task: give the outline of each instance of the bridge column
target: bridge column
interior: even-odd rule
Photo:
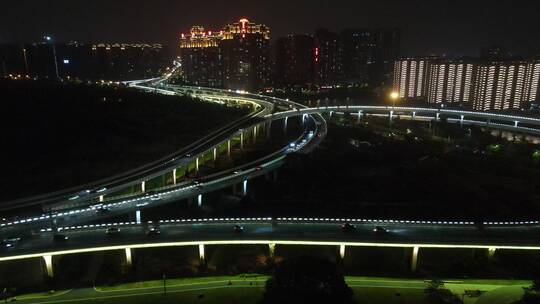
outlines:
[[[246,196],[247,194],[247,186],[248,180],[244,180],[242,184],[242,190],[243,196]]]
[[[285,117],[284,120],[284,132],[287,133],[288,118],[289,117]]]
[[[346,245],[344,244],[340,244],[339,251],[339,252],[341,259],[344,259],[345,255]]]
[[[278,173],[277,169],[273,171],[273,182],[277,182],[278,178]]]
[[[392,109],[389,114],[389,120],[392,121],[394,112]]]
[[[199,251],[199,258],[200,266],[203,267],[204,267],[206,263],[205,258],[205,249],[204,244],[200,244],[198,245]]]
[[[132,255],[131,248],[125,248],[125,252],[126,264],[128,266],[132,266]]]
[[[414,246],[413,249],[411,259],[411,270],[412,272],[416,272],[417,268],[418,256],[419,251],[419,247],[418,246]]]
[[[196,157],[195,167],[195,171],[198,172],[199,170],[199,157]]]
[[[464,115],[460,115],[460,125],[462,125],[464,121]]]
[[[253,127],[253,143],[255,144],[257,139],[257,125]]]
[[[98,200],[100,201],[98,202],[103,202],[104,200],[104,195],[100,195]]]
[[[240,136],[240,150],[243,150],[243,146],[244,142],[243,143],[244,138],[243,131],[241,131]]]
[[[494,247],[490,247],[492,248],[488,248],[488,261],[493,259],[493,258],[495,254],[497,249]]]
[[[362,110],[359,110],[357,116],[357,123],[361,123],[360,122],[362,118]]]
[[[440,117],[440,113],[436,113],[436,121],[439,121]]]
[[[173,169],[173,184],[176,185],[177,183],[177,169]]]
[[[145,190],[145,181],[142,181],[141,184],[141,190],[144,194]]]
[[[518,127],[518,123],[520,122],[516,121],[514,123],[514,127],[517,128]]]
[[[271,128],[272,122],[271,119],[265,127],[266,129],[266,137],[269,138],[271,137]]]
[[[231,158],[230,157],[231,155],[231,142],[232,141],[228,140],[227,145],[227,157]]]
[[[329,114],[330,119],[331,118],[333,113],[333,111],[330,111]]]
[[[136,218],[136,222],[137,224],[141,224],[141,212],[140,210],[136,210],[135,214]]]
[[[270,243],[268,244],[269,246],[269,256],[272,260],[274,258],[275,254],[275,250],[276,244],[274,243]]]
[[[416,116],[416,112],[413,111],[412,114],[412,120],[415,120]]]
[[[203,200],[203,196],[202,194],[198,194],[197,199],[197,203],[198,207],[201,207],[202,205]]]
[[[217,148],[214,148],[213,151],[213,161],[216,161],[217,159]]]
[[[54,277],[53,267],[52,260],[52,255],[44,255],[42,257],[45,263],[46,275],[51,278]]]

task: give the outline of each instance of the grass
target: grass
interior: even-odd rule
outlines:
[[[17,296],[18,301],[19,300],[26,300],[40,298],[46,298],[51,297],[60,296],[70,291],[71,290],[56,290],[58,291],[51,292],[47,291],[45,292],[33,293]]]
[[[180,285],[203,284],[203,283],[218,282],[222,281],[225,282],[231,280],[243,280],[247,278],[251,280],[260,280],[265,281],[269,276],[249,274],[247,275],[225,276],[199,277],[189,278],[183,278],[167,279],[166,284],[170,287]],[[112,291],[119,291],[129,289],[157,288],[163,288],[163,280],[153,280],[151,281],[147,281],[128,283],[120,284],[112,286],[102,286],[96,287],[96,290],[105,292]]]
[[[79,298],[72,298],[69,292],[65,298],[45,299],[50,295],[46,293],[40,294],[32,294],[16,297],[20,300],[36,298],[42,298],[41,303],[110,303],[115,304],[194,303],[229,303],[248,304],[257,303],[262,297],[264,290],[264,282],[269,276],[254,274],[246,275],[167,279],[167,295],[162,294],[163,280],[158,280],[121,284],[114,286],[105,286],[95,287],[100,294],[100,298],[95,298],[95,293],[90,290],[80,290],[74,291]],[[423,285],[417,283],[425,281],[420,279],[382,278],[347,276],[346,280],[353,290],[356,303],[387,304],[416,303],[421,304],[428,303],[424,291]],[[467,297],[465,303],[476,303],[480,304],[489,303],[506,304],[519,299],[522,293],[522,286],[528,286],[531,281],[493,280],[444,280],[451,283],[446,283],[444,286],[459,296],[466,290],[481,290],[485,292],[479,297],[471,298]],[[369,286],[360,286],[364,281],[373,283],[394,281],[392,285]],[[407,288],[399,282],[413,284]],[[258,281],[257,285],[248,285],[248,282]],[[227,285],[228,281],[232,281],[233,285]],[[242,285],[235,283],[245,281]],[[57,295],[64,291],[57,291]]]
[[[384,304],[399,304],[412,303],[419,304],[428,303],[423,290],[421,289],[405,289],[383,288],[359,287],[353,288],[354,293],[354,297],[357,303]]]
[[[263,286],[255,287],[250,287],[246,286],[240,287],[230,286],[228,287],[224,286],[215,289],[199,290],[180,292],[171,292],[164,296],[161,292],[150,294],[127,296],[118,297],[112,296],[108,298],[77,301],[76,303],[83,303],[81,304],[91,303],[131,304],[153,304],[158,303],[162,304],[175,303],[207,303],[205,304],[224,303],[253,304],[258,302],[263,293]],[[200,298],[199,295],[205,295]]]

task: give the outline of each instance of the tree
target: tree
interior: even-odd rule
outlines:
[[[352,290],[346,285],[343,275],[339,273],[336,265],[326,260],[317,259],[312,257],[301,257],[283,261],[276,269],[274,276],[266,282],[265,291],[261,304],[272,304],[325,303],[335,303],[337,304],[354,303]]]
[[[462,301],[454,294],[449,290],[444,288],[444,282],[438,279],[432,279],[428,284],[425,290],[426,295],[428,300],[428,303],[433,304],[462,304]]]

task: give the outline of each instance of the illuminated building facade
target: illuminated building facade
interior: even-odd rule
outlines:
[[[400,98],[414,99],[424,97],[426,93],[426,86],[429,67],[434,58],[430,57],[421,57],[417,58],[403,58],[395,61],[394,66],[393,90],[399,93]]]
[[[476,63],[469,60],[436,60],[429,63],[426,87],[426,98],[428,103],[466,103],[471,102],[473,90],[473,82],[475,78],[476,68]]]
[[[532,59],[534,60],[504,61],[497,61],[479,64],[478,68],[473,98],[473,109],[481,111],[519,109],[523,103],[533,102],[538,100],[540,75],[540,59]]]
[[[182,34],[180,41],[180,57],[182,72],[180,77],[183,83],[200,86],[219,87],[223,87],[223,76],[221,68],[221,54],[219,46],[223,36],[223,31],[207,31],[201,26],[193,26],[189,35]]]
[[[258,91],[270,84],[270,60],[269,55],[270,31],[267,26],[253,23],[244,18],[237,22],[227,25],[220,31],[207,31],[201,26],[193,26],[189,35],[182,34],[180,41],[180,59],[182,66],[182,74],[181,79],[185,84],[215,87],[223,87],[227,89]]]
[[[246,19],[240,19],[239,22],[227,25],[223,28],[223,40],[221,40],[220,47],[222,58],[223,86],[227,89],[238,89],[252,91],[259,91],[270,85],[270,30],[267,26],[253,23]]]

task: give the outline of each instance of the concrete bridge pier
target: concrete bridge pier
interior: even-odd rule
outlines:
[[[271,137],[271,131],[272,121],[270,120],[265,127],[266,131],[266,137],[269,138]]]
[[[135,214],[136,222],[137,224],[141,224],[141,212],[140,210],[136,210]]]
[[[464,115],[460,115],[460,126],[462,126],[464,121]]]
[[[255,144],[257,140],[257,129],[258,125],[257,125],[253,127],[253,144]]]
[[[227,157],[230,158],[231,156],[231,142],[229,139],[227,142]]]
[[[412,120],[415,120],[416,118],[416,112],[413,111],[412,114]]]
[[[362,118],[363,112],[362,114],[362,110],[359,110],[357,114],[357,123],[360,123]]]
[[[131,248],[127,247],[129,248],[125,248],[125,253],[126,265],[131,267],[132,265],[132,255]]]
[[[198,172],[199,170],[199,157],[196,157],[195,162],[195,172]]]
[[[142,193],[145,193],[145,189],[146,191],[145,186],[145,181],[142,181],[141,184],[141,189]]]
[[[177,183],[177,169],[173,169],[173,174],[172,172],[173,178],[173,184],[176,185]]]
[[[200,244],[198,245],[199,251],[199,257],[200,267],[204,268],[206,267],[205,252],[205,248],[204,244]]]
[[[418,246],[414,246],[416,247],[413,247],[411,259],[411,270],[412,272],[416,272],[417,268],[418,260],[419,247]]]
[[[202,206],[203,200],[203,196],[202,194],[198,194],[197,199],[197,206],[200,207]]]
[[[44,260],[46,273],[46,274],[49,278],[53,278],[54,276],[53,266],[52,259],[52,255],[46,255],[42,256],[43,260]]]
[[[439,121],[440,119],[440,113],[436,113],[436,117],[435,121]]]
[[[345,244],[340,244],[339,249],[340,258],[343,259],[344,259],[345,256],[346,246]]]
[[[276,244],[274,243],[270,243],[268,244],[269,246],[269,256],[272,260],[274,258],[275,254],[275,250]]]
[[[213,161],[215,162],[217,159],[217,150],[216,146],[213,150]]]
[[[284,120],[284,133],[287,133],[288,117],[285,117]]]
[[[245,196],[247,195],[247,187],[248,181],[247,179],[243,181],[242,186],[242,195]]]
[[[514,127],[517,128],[518,126],[519,121],[518,123],[518,121],[514,121]]]
[[[244,144],[244,136],[243,131],[241,131],[240,136],[240,150],[243,150]]]
[[[495,254],[497,249],[493,247],[492,248],[488,248],[488,261],[492,260]]]

